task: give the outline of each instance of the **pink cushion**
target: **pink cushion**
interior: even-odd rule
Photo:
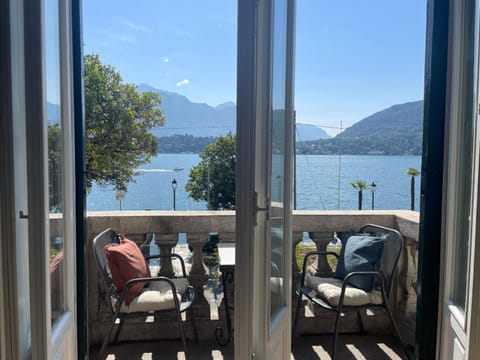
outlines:
[[[110,243],[105,246],[106,255],[108,260],[113,282],[116,287],[120,295],[123,290],[124,284],[128,281],[135,278],[142,278],[151,276],[149,268],[137,244],[123,236],[120,244]],[[125,302],[127,305],[137,296],[142,292],[142,290],[147,283],[138,283],[129,287],[125,298]]]

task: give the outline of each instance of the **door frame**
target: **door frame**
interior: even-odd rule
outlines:
[[[84,105],[84,65],[82,26],[82,0],[71,0],[71,35],[72,67],[73,77],[72,82],[73,92],[72,96],[73,100],[74,144],[75,182],[76,246],[76,301],[77,323],[77,347],[78,359],[88,359],[88,300],[86,286],[86,276],[87,272],[86,259],[87,250],[86,233],[86,194],[85,190],[86,182],[85,149],[85,128]]]
[[[253,0],[247,1],[238,1],[237,84],[237,116],[236,173],[236,222],[235,299],[234,303],[235,311],[234,315],[235,333],[235,359],[251,359],[253,350],[249,335],[253,322],[253,308],[252,304],[253,292],[251,281],[248,276],[243,276],[238,269],[247,269],[249,273],[253,271],[253,259],[251,255],[254,250],[254,244],[249,240],[254,238],[254,226],[256,214],[256,209],[253,202],[253,194],[247,194],[239,190],[239,183],[250,189],[254,188],[255,176],[254,178],[255,148],[251,145],[256,135],[255,127],[256,103],[257,94],[251,89],[257,89],[255,85],[257,81],[254,70],[256,61],[262,54],[256,54],[257,46],[255,40],[258,24],[257,13],[257,2]],[[243,119],[241,127],[239,119]],[[242,293],[242,300],[238,295]]]
[[[0,84],[1,93],[0,104],[0,168],[7,174],[14,174],[14,126],[13,119],[15,109],[13,103],[15,74],[20,77],[20,73],[14,72],[20,70],[21,66],[14,69],[12,65],[17,60],[21,60],[18,49],[12,49],[12,43],[21,43],[22,32],[15,33],[11,30],[15,27],[21,29],[23,25],[23,19],[20,15],[20,1],[13,5],[8,1],[1,1],[0,6],[0,73],[3,80]],[[18,342],[20,327],[19,312],[17,299],[19,299],[16,278],[17,243],[12,241],[0,241],[0,348],[0,358],[13,358],[20,357],[19,350],[20,346]],[[16,217],[15,212],[15,185],[9,176],[0,176],[0,233],[1,239],[16,239],[15,234]],[[24,121],[24,117],[17,113],[17,125]]]
[[[420,202],[420,218],[417,297],[416,339],[416,355],[422,354],[425,359],[437,359],[437,330],[439,315],[439,296],[441,264],[440,265],[441,253],[442,222],[443,218],[442,209],[444,152],[445,144],[447,64],[449,36],[449,10],[450,0],[427,0],[426,54],[425,59],[425,81],[423,123],[423,141]]]

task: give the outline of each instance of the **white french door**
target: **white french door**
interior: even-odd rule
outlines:
[[[447,151],[445,167],[446,173],[445,180],[443,246],[443,283],[441,303],[439,354],[439,359],[478,359],[480,355],[480,345],[477,340],[480,333],[480,250],[478,245],[480,240],[480,172],[480,152],[479,111],[480,100],[478,96],[478,43],[479,39],[478,20],[478,5],[476,0],[461,0],[450,3],[450,34],[447,97]]]
[[[237,121],[237,196],[235,302],[235,359],[290,359],[291,315],[291,264],[292,254],[291,229],[293,156],[294,152],[293,133],[294,124],[293,111],[293,45],[295,1],[283,0],[239,1]]]
[[[8,45],[2,48],[2,109],[2,141],[0,145],[2,177],[0,183],[1,196],[0,229],[4,241],[0,250],[0,263],[2,270],[0,313],[4,333],[0,334],[1,356],[10,359],[77,359],[76,337],[75,282],[75,253],[74,154],[72,104],[71,5],[69,0],[10,0],[2,3],[2,10],[8,8],[8,15],[3,14],[2,30],[9,29],[1,35]]]

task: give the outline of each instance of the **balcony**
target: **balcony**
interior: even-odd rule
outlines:
[[[109,227],[125,234],[141,245],[155,233],[154,241],[162,253],[179,252],[188,259],[189,280],[197,291],[197,301],[194,308],[200,343],[188,342],[195,359],[233,359],[233,344],[221,347],[215,343],[215,330],[219,325],[225,329],[225,315],[222,292],[218,290],[218,274],[205,264],[202,249],[208,240],[210,232],[219,232],[220,242],[235,242],[235,213],[230,211],[210,212],[115,211],[111,212],[90,212],[87,219],[88,249],[87,265],[89,343],[94,354],[106,333],[111,317],[91,249],[91,241],[98,232]],[[396,211],[295,211],[293,217],[293,254],[307,231],[317,249],[324,249],[335,231],[339,233],[351,231],[366,223],[373,223],[395,228],[401,232],[406,242],[395,281],[392,305],[399,328],[406,342],[413,346],[415,340],[416,288],[418,252],[418,213],[409,211]],[[109,347],[109,353],[114,354],[116,359],[141,359],[157,358],[159,353],[166,358],[177,359],[177,353],[182,351],[180,341],[172,341],[179,336],[173,320],[170,325],[148,318],[127,320],[119,339],[129,340],[127,344],[120,344]],[[339,358],[373,359],[404,358],[401,349],[392,332],[388,317],[383,311],[372,312],[368,310],[362,316],[367,335],[341,335],[339,343]],[[292,359],[329,359],[327,353],[330,349],[331,337],[326,334],[332,331],[334,324],[333,314],[310,309],[305,302],[298,325],[298,335],[293,342]],[[349,314],[341,320],[341,332],[354,333],[360,329],[355,314]],[[292,265],[293,284],[299,283],[300,269],[295,260]],[[170,274],[175,271],[175,264],[163,263],[160,274]],[[178,243],[179,234],[188,241],[188,245]],[[186,324],[187,337],[190,329]]]

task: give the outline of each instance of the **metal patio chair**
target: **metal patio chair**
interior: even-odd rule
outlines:
[[[182,320],[181,313],[189,310],[192,328],[195,342],[199,342],[192,309],[192,305],[195,298],[195,291],[186,278],[185,264],[182,257],[177,254],[149,256],[145,258],[146,263],[149,259],[168,258],[174,258],[180,261],[182,272],[181,277],[171,278],[161,276],[131,279],[125,283],[123,291],[119,293],[113,281],[105,249],[106,245],[112,243],[120,244],[120,236],[113,230],[109,228],[98,234],[93,240],[93,250],[106,291],[107,302],[110,306],[113,318],[99,353],[99,360],[103,357],[111,334],[117,319],[120,320],[114,337],[113,344],[117,340],[125,320],[132,317],[143,317],[151,315],[176,315],[186,359],[188,359],[185,332]],[[137,301],[133,300],[128,306],[125,302],[128,288],[135,284],[144,282],[148,283],[139,295]],[[140,296],[144,299],[150,298],[147,302],[141,303]]]
[[[301,281],[297,289],[298,298],[292,332],[294,336],[297,327],[299,312],[303,299],[307,299],[311,304],[336,313],[335,327],[333,333],[333,341],[331,350],[332,360],[335,360],[337,343],[339,332],[339,323],[342,313],[356,312],[360,325],[361,332],[365,331],[360,311],[370,308],[381,307],[385,308],[395,332],[408,359],[412,358],[401,336],[394,318],[389,301],[392,288],[393,280],[404,243],[403,237],[397,230],[373,224],[366,224],[359,229],[357,240],[361,243],[360,236],[385,236],[383,248],[379,252],[380,256],[379,261],[371,271],[357,271],[347,272],[343,278],[335,277],[335,271],[326,276],[318,276],[315,263],[311,264],[311,257],[333,255],[339,262],[344,255],[345,249],[349,249],[348,244],[349,236],[344,243],[340,255],[334,252],[324,251],[315,251],[307,253],[303,261]],[[364,281],[368,277],[372,282],[372,288],[369,292],[352,285],[352,281],[360,279]],[[345,257],[343,261],[347,261]]]

